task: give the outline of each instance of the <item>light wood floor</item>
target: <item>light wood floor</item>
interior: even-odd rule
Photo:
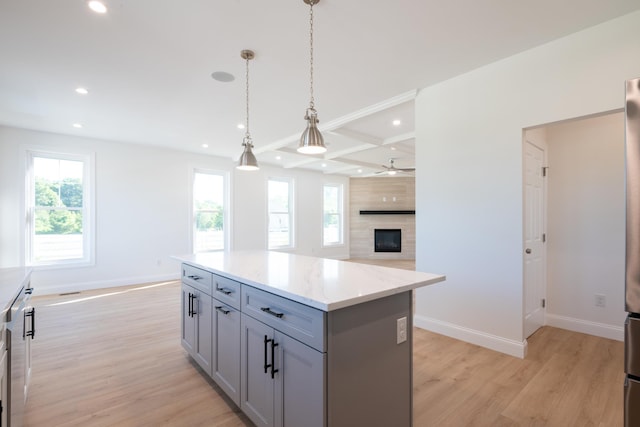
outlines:
[[[25,427],[74,426],[248,426],[252,425],[193,364],[180,346],[179,333],[180,290],[178,281],[166,284],[128,287],[63,296],[37,297],[33,299],[37,313],[37,329],[33,349],[33,374],[25,416]],[[530,339],[528,357],[522,360],[418,329],[414,336],[414,426],[622,426],[623,343],[552,328],[546,326]]]

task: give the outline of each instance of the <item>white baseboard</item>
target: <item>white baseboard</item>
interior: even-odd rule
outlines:
[[[568,330],[620,341],[624,341],[624,330],[623,326],[617,326],[568,317],[546,313],[545,320],[546,325]]]
[[[78,292],[97,289],[131,285],[155,282],[179,280],[180,276],[179,271],[174,274],[169,274],[149,276],[143,276],[126,278],[111,280],[105,280],[92,282],[74,283],[48,286],[44,285],[34,289],[34,296],[41,295],[49,295],[74,292]]]
[[[518,341],[509,339],[479,331],[420,315],[414,315],[414,326],[457,339],[520,358],[525,358],[527,351],[527,341]]]

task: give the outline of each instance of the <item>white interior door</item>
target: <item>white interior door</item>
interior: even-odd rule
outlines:
[[[543,149],[526,140],[524,146],[525,187],[524,230],[524,305],[525,312],[524,323],[524,337],[528,337],[544,324],[544,303],[546,284],[546,258],[543,237],[545,208],[544,204],[545,198],[543,169],[545,154]]]

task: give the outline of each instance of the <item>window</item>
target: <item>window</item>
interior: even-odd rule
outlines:
[[[269,218],[268,227],[268,247],[271,248],[293,247],[293,220],[292,183],[287,179],[268,179],[268,214]]]
[[[342,185],[338,184],[324,184],[323,207],[323,246],[339,245],[343,243],[343,220]]]
[[[26,209],[27,218],[26,235],[27,264],[35,266],[42,265],[51,265],[86,264],[93,262],[93,234],[94,227],[92,203],[92,156],[27,151],[27,186]]]
[[[195,171],[193,182],[193,253],[221,250],[225,248],[226,235],[225,224],[225,212],[224,208],[225,204],[226,196],[225,176],[223,174],[200,171]]]

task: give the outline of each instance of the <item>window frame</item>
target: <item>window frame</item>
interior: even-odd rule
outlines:
[[[267,227],[267,248],[270,250],[274,250],[295,249],[295,239],[296,235],[295,230],[295,208],[294,187],[295,183],[293,178],[289,177],[269,177],[267,180],[267,195],[266,199],[267,209],[267,219],[266,223]],[[272,181],[288,183],[288,212],[273,212],[273,213],[288,214],[289,222],[289,243],[286,245],[271,245],[270,232],[270,214],[271,216],[270,203],[269,186]]]
[[[25,192],[23,208],[25,245],[24,249],[25,265],[37,269],[75,268],[95,265],[96,252],[95,189],[95,153],[77,153],[36,148],[26,148],[24,153],[25,157]],[[34,252],[35,246],[35,189],[34,158],[42,158],[72,161],[79,161],[83,163],[83,175],[82,179],[83,197],[82,216],[83,226],[82,231],[83,253],[82,258],[71,258],[41,262],[36,261]]]
[[[192,254],[218,252],[226,250],[230,248],[230,219],[229,210],[230,202],[229,179],[229,173],[225,171],[202,168],[195,167],[191,168],[190,181],[190,205],[189,209],[190,227],[190,246]],[[223,205],[222,209],[223,221],[223,248],[204,251],[196,252],[196,220],[195,197],[194,189],[196,174],[203,174],[214,175],[222,177],[223,183]]]
[[[322,247],[326,248],[344,246],[345,237],[344,234],[344,185],[340,183],[324,183],[322,189],[322,222],[321,220],[322,228]],[[332,243],[325,243],[325,232],[324,221],[327,214],[325,208],[326,203],[325,196],[325,187],[332,187],[337,188],[338,192],[337,198],[338,206],[338,211],[331,215],[337,215],[338,219],[339,235],[338,242]]]

